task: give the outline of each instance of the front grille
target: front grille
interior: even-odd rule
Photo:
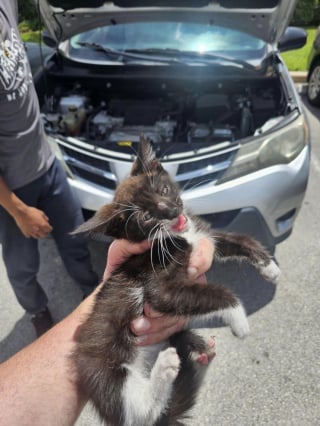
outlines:
[[[73,149],[64,146],[63,149],[64,154],[70,159],[72,158],[77,160],[77,161],[90,164],[90,166],[105,172],[110,172],[110,165],[108,161],[97,158],[90,156],[90,154],[79,152]]]
[[[95,157],[88,152],[81,152],[71,146],[59,145],[65,161],[73,174],[74,175],[80,178],[106,188],[113,190],[116,188],[116,178],[111,171],[109,160]]]
[[[237,151],[237,147],[232,147],[231,149],[225,150],[222,152],[217,152],[205,158],[195,159],[192,161],[179,164],[178,170],[176,178],[181,188],[185,190],[192,189],[199,186],[210,185],[214,185],[230,165]]]
[[[181,153],[181,157],[176,154],[172,157],[168,157],[167,162],[177,164],[177,172],[175,179],[184,191],[192,189],[196,187],[203,186],[214,185],[231,164],[238,149],[239,145],[234,142],[229,145],[222,144],[220,150],[218,145],[212,150],[200,150],[192,156],[187,153]],[[114,190],[117,184],[117,178],[113,172],[112,164],[115,160],[111,157],[118,158],[116,152],[110,151],[108,157],[104,154],[97,152],[93,149],[89,149],[81,145],[79,140],[79,147],[76,142],[65,141],[59,140],[59,145],[65,161],[74,176],[95,184],[107,189]],[[130,162],[130,155],[121,161]],[[166,161],[162,161],[165,167]]]

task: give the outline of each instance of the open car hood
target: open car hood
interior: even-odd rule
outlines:
[[[77,34],[100,26],[131,22],[143,21],[147,22],[173,20],[208,24],[209,25],[216,24],[245,32],[273,45],[277,43],[284,32],[293,14],[297,0],[217,0],[213,1],[203,0],[116,0],[112,2],[101,0],[50,0],[33,0],[37,5],[39,1],[40,12],[45,25],[53,39],[58,42],[64,41]],[[89,2],[91,6],[87,8]]]

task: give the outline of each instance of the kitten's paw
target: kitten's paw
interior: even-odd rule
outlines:
[[[213,336],[206,341],[204,343],[204,348],[200,350],[199,351],[195,350],[190,353],[190,356],[192,360],[197,362],[202,365],[207,366],[211,360],[215,357],[216,353],[215,352],[215,342]]]
[[[159,353],[158,358],[156,364],[157,371],[160,379],[172,382],[174,381],[178,374],[180,365],[180,360],[175,348],[170,347],[165,350]]]
[[[262,276],[267,280],[272,282],[277,283],[278,280],[281,274],[281,270],[280,269],[274,260],[271,259],[269,263],[266,265],[259,265],[259,269]]]
[[[233,333],[236,337],[243,338],[250,334],[250,329],[247,317],[244,309],[242,305],[240,304],[233,308],[232,309],[232,313],[229,324]]]

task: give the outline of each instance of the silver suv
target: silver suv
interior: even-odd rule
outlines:
[[[218,2],[205,0],[165,1],[118,0],[113,2],[95,1],[88,8],[85,1],[40,0],[40,9],[50,35],[45,38],[48,44],[55,45],[57,50],[46,62],[45,68],[35,76],[46,132],[69,177],[69,181],[81,201],[83,208],[92,211],[111,201],[116,184],[128,175],[141,133],[149,138],[166,168],[181,186],[184,202],[194,213],[202,216],[216,227],[252,234],[273,252],[276,244],[289,236],[304,196],[308,178],[310,149],[307,126],[298,94],[279,52],[304,46],[306,39],[305,31],[295,28],[286,28],[295,6],[296,1],[244,1],[222,0]]]

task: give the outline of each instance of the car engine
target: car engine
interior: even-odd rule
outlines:
[[[205,145],[218,143],[224,141],[233,141],[251,136],[262,131],[265,123],[278,117],[284,115],[285,104],[275,87],[271,85],[244,86],[226,89],[222,84],[212,92],[187,93],[168,91],[160,96],[155,95],[143,97],[139,93],[128,96],[120,96],[114,93],[104,96],[95,90],[91,90],[78,83],[70,88],[61,86],[55,89],[43,106],[42,115],[46,133],[77,137],[103,147],[110,144],[127,145],[137,142],[142,133],[150,139],[154,145],[176,143]]]

